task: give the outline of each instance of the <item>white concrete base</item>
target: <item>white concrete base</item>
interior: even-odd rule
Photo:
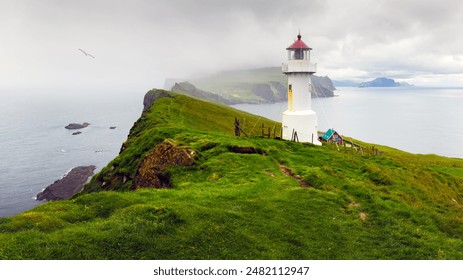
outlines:
[[[311,143],[317,145],[321,145],[321,142],[318,141],[317,122],[317,116],[315,112],[311,110],[307,110],[303,111],[285,111],[283,114],[283,118],[282,122],[283,128],[282,138],[286,140],[292,140],[293,135],[293,131],[297,132],[297,135],[299,142],[304,142]]]

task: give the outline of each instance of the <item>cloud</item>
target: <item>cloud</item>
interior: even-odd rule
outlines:
[[[320,30],[328,30],[327,34],[320,33],[322,45],[320,49],[322,58],[331,67],[361,69],[369,73],[390,73],[407,71],[410,75],[424,73],[428,75],[461,72],[463,64],[457,59],[448,59],[452,57],[458,58],[462,53],[461,45],[462,41],[456,34],[462,32],[463,22],[460,16],[462,9],[462,3],[458,1],[444,1],[436,2],[407,0],[409,1],[350,1],[349,6],[344,10],[331,6],[329,13],[336,19],[334,25],[327,22],[322,23]],[[323,38],[329,36],[335,40],[335,45]],[[335,31],[331,31],[337,27],[342,27]]]
[[[165,78],[196,76],[223,70],[281,65],[286,58],[285,48],[293,41],[300,29],[304,41],[314,48],[312,58],[318,62],[320,74],[338,78],[365,79],[380,75],[397,75],[393,78],[411,79],[421,75],[417,81],[434,80],[428,77],[452,74],[454,78],[448,80],[458,82],[463,68],[463,39],[458,36],[463,30],[463,5],[461,1],[445,0],[437,2],[411,0],[393,1],[379,0],[375,1],[357,0],[345,1],[327,0],[255,1],[171,0],[97,1],[19,0],[0,2],[0,62],[0,87],[105,86],[148,88],[162,85]],[[93,54],[97,59],[90,60],[79,52],[79,47]]]

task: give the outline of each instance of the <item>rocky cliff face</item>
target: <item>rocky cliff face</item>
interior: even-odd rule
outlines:
[[[313,98],[322,97],[333,97],[334,95],[334,90],[337,90],[336,89],[331,79],[327,76],[322,77],[313,75],[311,79],[314,91],[312,92],[312,96]]]
[[[270,103],[281,102],[287,100],[287,95],[286,86],[283,85],[279,82],[273,81],[268,82],[270,83],[262,84],[254,84],[252,87],[252,92],[257,96],[263,99],[265,102]]]
[[[195,152],[190,149],[177,147],[174,143],[166,139],[164,142],[155,146],[142,161],[133,182],[131,189],[133,190],[141,188],[170,188],[170,183],[169,174],[165,172],[168,167],[175,166],[191,166],[194,162]]]
[[[167,98],[171,98],[172,97],[167,91],[158,89],[154,89],[156,90],[151,90],[145,94],[143,102],[144,109],[143,107],[143,112],[147,110],[151,105],[155,101],[160,98],[167,97]]]

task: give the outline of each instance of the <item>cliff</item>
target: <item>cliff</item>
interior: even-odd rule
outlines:
[[[262,103],[273,103],[287,101],[287,78],[282,72],[280,67],[267,68],[221,72],[210,76],[181,82],[177,81],[169,90],[206,100],[217,102],[224,104],[253,103],[257,104]],[[322,77],[314,75],[312,81],[314,91],[312,94],[312,98],[323,97],[333,97],[335,88],[330,78],[327,76]],[[166,85],[171,85],[174,79],[166,80]]]
[[[152,90],[147,95],[150,103],[132,128],[117,157],[92,178],[81,193],[70,200],[47,203],[13,217],[0,219],[0,259],[301,259],[463,259],[463,225],[460,220],[463,207],[463,160],[429,155],[416,155],[379,145],[374,145],[382,153],[379,157],[367,152],[372,145],[348,138],[363,147],[363,151],[328,145],[318,146],[261,137],[261,126],[280,129],[281,124],[225,106],[162,90]],[[250,137],[234,136],[234,119],[239,118],[242,128]]]
[[[323,97],[332,97],[334,96],[334,92],[336,89],[331,79],[327,76],[322,77],[318,76],[312,76],[312,84],[313,88],[312,97],[318,98]]]

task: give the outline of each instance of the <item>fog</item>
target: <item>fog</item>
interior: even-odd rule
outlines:
[[[278,66],[287,58],[285,48],[291,44],[300,30],[303,40],[313,48],[312,59],[318,63],[318,75],[329,75],[332,79],[361,81],[383,76],[418,85],[449,86],[463,86],[463,25],[463,2],[455,0],[429,1],[407,0],[346,1],[300,0],[215,1],[211,0],[150,0],[83,0],[79,1],[53,0],[0,0],[0,89],[77,88],[146,90],[155,87],[162,87],[166,78],[184,78],[201,76],[224,70]],[[95,57],[85,56],[79,48]]]

